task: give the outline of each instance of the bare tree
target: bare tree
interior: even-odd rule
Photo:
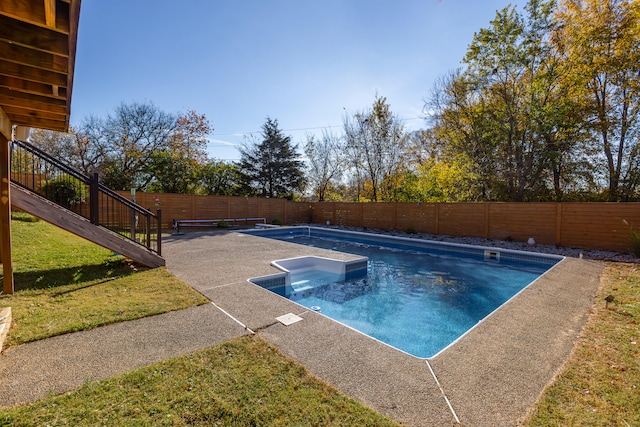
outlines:
[[[30,135],[30,141],[44,151],[68,164],[72,167],[87,175],[97,171],[104,158],[103,153],[100,152],[95,145],[91,144],[87,137],[71,127],[68,133],[59,132],[41,129],[32,129]]]
[[[344,118],[344,126],[346,142],[346,151],[358,178],[364,178],[368,187],[371,201],[378,201],[387,199],[391,194],[391,188],[387,188],[389,183],[393,182],[392,177],[403,167],[403,159],[406,153],[407,139],[404,131],[404,127],[397,116],[393,115],[385,97],[377,96],[371,109]]]
[[[324,201],[328,191],[332,186],[336,186],[337,182],[341,177],[344,171],[346,164],[346,160],[343,155],[344,151],[344,144],[343,139],[327,130],[323,130],[321,138],[317,139],[314,135],[308,135],[305,148],[305,153],[308,159],[307,178],[317,200]]]

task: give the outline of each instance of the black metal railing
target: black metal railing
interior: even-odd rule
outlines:
[[[11,143],[11,181],[89,220],[94,224],[104,227],[161,255],[161,213],[159,209],[155,214],[98,182],[98,173],[88,176],[84,174],[29,143],[13,139]]]

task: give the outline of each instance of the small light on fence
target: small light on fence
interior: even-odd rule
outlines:
[[[535,238],[531,237],[527,240],[527,244],[530,246],[535,246],[536,244]]]

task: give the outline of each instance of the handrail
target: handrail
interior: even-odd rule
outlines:
[[[18,140],[11,140],[11,155],[14,151],[14,146],[19,147],[42,159],[75,178],[89,185],[89,178],[78,171],[42,150],[38,147],[26,142]]]
[[[110,197],[117,200],[128,207],[137,211],[141,213],[147,214],[154,215],[150,210],[139,205],[116,192],[100,183],[98,183],[98,188],[100,192],[104,193]]]
[[[31,144],[23,141],[13,140],[11,144],[11,178],[12,182],[86,218],[94,224],[108,229],[161,255],[161,233],[160,210],[154,213],[99,183],[97,173],[89,177]]]

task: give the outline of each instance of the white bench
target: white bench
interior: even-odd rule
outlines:
[[[279,225],[262,223],[256,223],[255,226],[255,228],[277,228],[282,227]]]
[[[220,223],[225,223],[234,226],[236,226],[242,223],[247,224],[251,222],[266,224],[266,218],[260,217],[255,217],[251,218],[234,218],[218,219],[206,220],[184,219],[174,219],[173,222],[172,228],[176,230],[174,234],[183,234],[180,229],[187,227],[218,227]]]

